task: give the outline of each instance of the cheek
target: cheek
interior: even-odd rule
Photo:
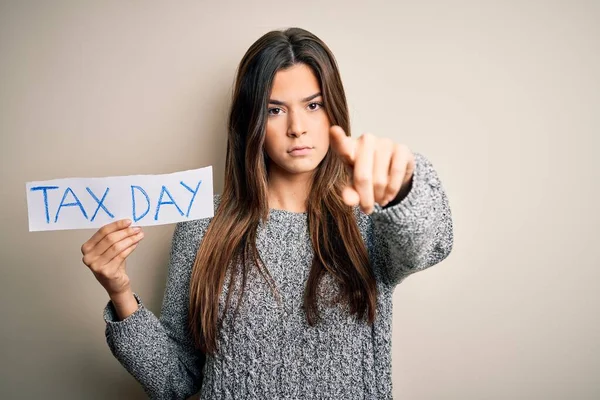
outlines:
[[[285,130],[282,134],[281,128],[278,123],[267,123],[265,131],[265,137],[264,150],[267,155],[269,159],[277,163],[280,162],[286,149],[286,140]]]
[[[264,145],[266,150],[269,151],[273,150],[276,146],[277,140],[277,130],[273,125],[273,124],[269,122],[266,126],[265,133],[265,145]]]
[[[268,119],[265,129],[265,141],[273,144],[280,140],[282,134],[285,135],[285,124],[282,123],[282,118],[278,118],[274,119]]]
[[[324,146],[326,151],[329,146],[329,133],[330,123],[327,115],[323,112],[311,121],[311,125],[308,130],[313,133],[313,138],[315,146],[316,144],[322,150]]]
[[[319,147],[325,151],[323,152],[327,152],[330,143],[329,130],[329,123],[325,123],[327,124],[322,124],[319,128],[318,143]]]
[[[323,145],[327,148],[329,147],[330,142],[329,129],[329,125],[325,130],[324,128],[324,133],[321,140]]]
[[[267,135],[265,139],[265,142],[263,147],[263,151],[266,156],[270,159],[273,159],[273,155],[274,153],[272,149],[272,144],[269,140],[269,136]]]

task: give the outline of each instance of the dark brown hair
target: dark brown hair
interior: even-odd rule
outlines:
[[[291,28],[284,31],[271,31],[260,38],[248,49],[238,68],[229,118],[224,187],[220,203],[198,249],[191,277],[189,319],[191,334],[196,345],[206,353],[217,352],[217,335],[220,328],[219,317],[219,299],[226,277],[227,267],[233,268],[227,292],[225,311],[230,307],[230,297],[235,280],[241,278],[242,282],[239,298],[243,296],[249,268],[257,268],[276,294],[278,289],[268,271],[260,261],[256,246],[256,235],[259,222],[267,219],[269,212],[267,199],[268,167],[264,146],[268,104],[272,83],[277,72],[297,64],[305,64],[312,69],[319,81],[325,108],[331,124],[340,126],[350,135],[349,116],[345,94],[336,62],[329,48],[311,32],[297,28]],[[312,184],[307,203],[307,216],[314,256],[304,295],[304,306],[308,323],[315,326],[319,319],[317,304],[318,285],[324,274],[329,273],[339,283],[340,291],[336,302],[347,304],[350,312],[362,319],[366,315],[370,324],[374,321],[377,290],[367,251],[358,227],[353,209],[344,203],[341,196],[342,187],[349,182],[349,175],[341,159],[330,150],[314,172]]]

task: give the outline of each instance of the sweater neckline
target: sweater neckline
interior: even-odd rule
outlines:
[[[270,208],[269,210],[270,214],[275,214],[290,215],[303,216],[307,215],[307,212],[295,212],[287,210]]]
[[[281,222],[288,221],[306,221],[308,212],[296,212],[280,209],[269,208],[269,219],[275,221]]]

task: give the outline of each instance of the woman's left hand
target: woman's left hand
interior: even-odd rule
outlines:
[[[415,167],[415,156],[406,145],[395,143],[391,139],[377,137],[371,134],[367,133],[356,139],[347,136],[343,129],[338,126],[331,126],[330,131],[330,146],[352,169],[352,185],[345,188],[342,194],[344,202],[350,206],[360,205],[363,212],[369,214],[373,212],[375,203],[384,206],[398,197],[403,198],[408,192],[411,186],[413,174]]]

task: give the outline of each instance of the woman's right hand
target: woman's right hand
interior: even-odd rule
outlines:
[[[87,241],[82,245],[81,250],[83,256],[82,261],[92,272],[96,278],[105,289],[111,298],[127,292],[130,288],[129,278],[126,273],[126,258],[133,252],[144,235],[140,227],[130,227],[131,220],[123,219],[106,225],[101,228]]]

